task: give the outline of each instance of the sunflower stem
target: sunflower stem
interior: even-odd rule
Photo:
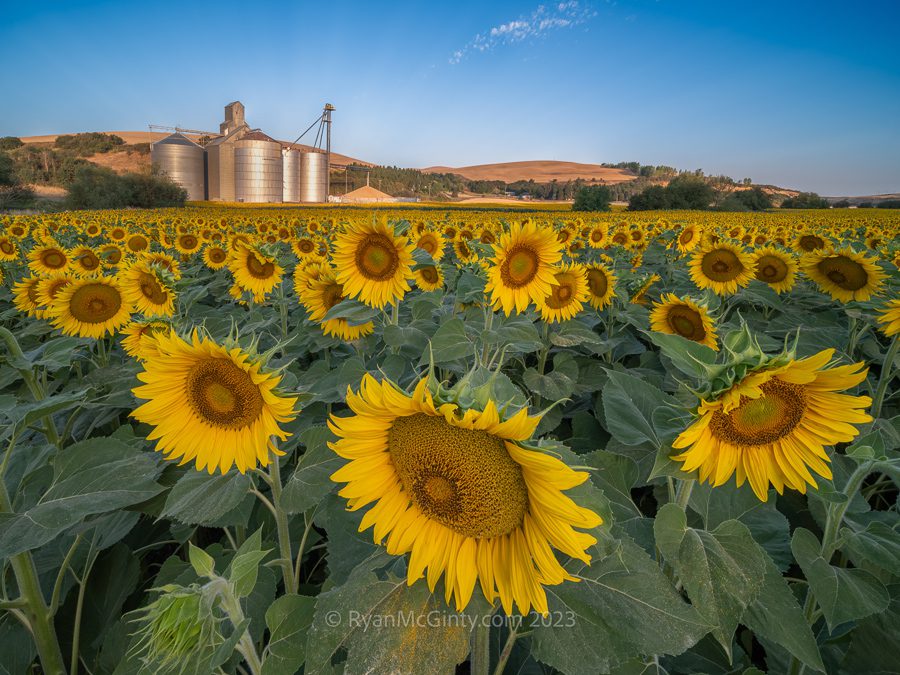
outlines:
[[[693,489],[696,481],[692,479],[687,480],[680,480],[676,494],[675,502],[682,510],[686,510]]]
[[[893,375],[893,366],[898,350],[900,350],[900,334],[894,336],[893,341],[890,347],[883,363],[878,385],[873,400],[871,412],[873,419],[877,419],[880,415],[882,406],[884,401],[888,385]]]
[[[474,627],[472,633],[471,664],[470,671],[471,675],[488,675],[490,671],[490,621],[486,622],[480,622]]]
[[[8,329],[0,326],[0,339],[4,342],[11,357],[11,364],[21,375],[35,401],[40,401],[45,398],[45,394],[38,382],[32,369],[21,367],[26,361],[24,354],[15,337]],[[44,415],[43,422],[46,436],[52,445],[59,447],[60,440],[55,426],[50,415]]]
[[[270,486],[272,493],[272,503],[274,510],[273,514],[276,521],[277,533],[281,559],[280,564],[282,571],[286,594],[297,594],[297,584],[295,583],[289,525],[287,514],[282,507],[282,485],[278,456],[272,458],[269,468]]]
[[[391,324],[395,326],[399,326],[399,300],[398,300],[392,304],[391,320]]]
[[[509,635],[499,656],[497,665],[493,671],[494,675],[502,675],[506,666],[517,638],[518,637],[517,626],[514,626],[510,631]]]
[[[10,561],[23,605],[21,613],[27,621],[27,626],[32,634],[44,673],[48,675],[65,675],[66,671],[60,647],[50,612],[42,593],[34,561],[29,551],[10,556]],[[0,480],[0,513],[12,513],[12,508],[4,481]]]
[[[839,529],[848,508],[863,482],[872,469],[873,462],[865,462],[856,468],[848,480],[844,490],[847,499],[843,503],[830,505],[826,513],[826,518],[820,550],[820,557],[829,562],[836,550]],[[811,588],[807,587],[807,592],[803,610],[807,623],[812,627],[816,620],[817,603]],[[796,657],[792,655],[788,670],[788,675],[801,675],[805,669],[805,665]]]
[[[244,621],[245,617],[239,601],[234,595],[231,585],[223,579],[214,579],[221,601],[221,605],[228,616],[229,620],[236,629]],[[253,675],[260,675],[262,668],[262,663],[248,629],[245,628],[235,648],[244,658],[247,666]]]

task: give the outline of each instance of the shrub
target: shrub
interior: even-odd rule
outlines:
[[[0,137],[0,151],[6,151],[15,149],[20,147],[24,144],[18,137],[8,136]]]
[[[575,196],[572,211],[589,212],[602,212],[610,210],[611,192],[606,186],[590,186],[579,189]]]
[[[784,199],[780,208],[801,209],[826,209],[830,207],[827,201],[816,193],[812,192],[801,192],[796,197]]]
[[[66,206],[75,209],[109,209],[129,207],[151,208],[158,207],[183,206],[187,196],[186,191],[168,178],[157,174],[130,174],[118,175],[110,169],[90,165],[78,168],[70,187]]]
[[[58,136],[54,144],[56,148],[71,152],[77,156],[85,157],[100,153],[105,153],[124,145],[124,141],[121,137],[111,134],[92,132],[72,135]]]

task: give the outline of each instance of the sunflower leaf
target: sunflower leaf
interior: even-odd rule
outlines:
[[[731,659],[731,649],[734,632],[746,608],[759,594],[764,573],[766,554],[753,539],[748,528],[737,520],[727,520],[711,531],[686,527],[686,513],[677,505],[670,503],[663,506],[657,514],[654,529],[658,546],[682,582],[693,605],[716,626],[713,635]]]
[[[571,570],[581,583],[566,583],[546,588],[551,617],[561,617],[561,621],[537,622],[533,635],[533,655],[538,660],[570,675],[594,675],[599,672],[608,672],[612,666],[626,661],[636,655],[680,654],[692,646],[712,628],[708,621],[680,598],[654,561],[630,539],[622,538],[610,552],[595,551],[596,559],[590,566],[578,562]]]

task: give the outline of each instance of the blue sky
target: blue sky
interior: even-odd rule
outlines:
[[[0,90],[3,94],[0,135],[25,135],[93,130],[140,130],[150,122],[216,130],[225,103],[238,98],[246,104],[248,122],[279,138],[291,140],[314,119],[326,101],[334,104],[334,149],[368,161],[416,167],[540,159],[555,159],[596,163],[634,160],[718,173],[833,195],[900,192],[900,2],[709,2],[701,0],[586,0],[554,2],[332,2],[10,2],[2,0]]]

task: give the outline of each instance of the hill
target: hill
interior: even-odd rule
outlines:
[[[91,162],[120,171],[135,171],[149,166],[149,157],[132,153],[128,153],[133,160],[129,161],[114,156],[121,153],[106,153],[86,158]],[[133,131],[109,131],[101,133],[111,134],[124,139],[126,147],[154,142],[168,136],[169,132]],[[24,144],[52,144],[61,133],[26,137],[19,137]],[[332,151],[332,164],[359,164],[372,166],[371,163]],[[292,144],[286,141],[279,141],[284,145],[303,150],[310,150],[311,146],[300,144]],[[183,134],[196,142],[199,138],[197,134]]]
[[[537,160],[475,165],[462,167],[432,166],[420,170],[424,173],[451,173],[460,175],[469,180],[500,181],[508,183],[532,180],[538,183],[546,183],[555,180],[562,182],[579,179],[587,181],[602,181],[608,184],[624,183],[636,179],[633,174],[623,169],[604,167],[602,165],[550,160]]]

